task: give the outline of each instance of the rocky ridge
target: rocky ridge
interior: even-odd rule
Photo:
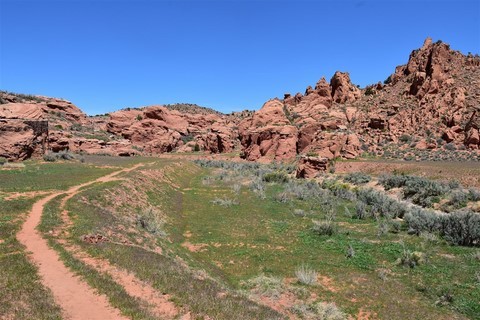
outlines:
[[[460,150],[476,159],[478,155],[479,139],[478,109],[480,105],[480,58],[470,54],[466,56],[439,41],[434,43],[428,38],[420,49],[412,51],[407,64],[398,66],[385,82],[369,86],[361,90],[352,84],[348,73],[336,72],[328,84],[324,77],[313,87],[307,87],[304,94],[285,94],[284,99],[270,100],[250,118],[240,123],[240,135],[246,159],[266,161],[290,159],[298,155],[330,159],[341,158],[352,159],[365,152],[378,156],[404,157],[411,152],[411,159],[415,158],[416,151],[431,150]]]
[[[211,153],[223,153],[238,150],[243,158],[252,161],[289,161],[301,156],[300,164],[305,166],[303,172],[311,175],[315,166],[325,167],[324,162],[317,159],[355,158],[366,152],[376,155],[416,158],[416,151],[426,152],[433,150],[461,150],[468,155],[479,156],[480,139],[478,117],[480,103],[480,57],[464,54],[450,49],[449,45],[427,39],[420,49],[412,51],[407,64],[399,66],[386,81],[360,89],[352,83],[347,72],[336,72],[328,82],[324,77],[313,87],[307,87],[304,93],[285,94],[283,99],[276,98],[268,101],[256,112],[247,111],[225,115],[210,109],[188,104],[151,106],[135,109],[127,108],[107,115],[89,117],[67,100],[0,92],[0,156],[10,159],[23,159],[40,154],[45,150],[66,150],[117,155],[152,154],[175,151],[180,152],[204,151]],[[48,121],[48,132],[38,135],[26,121]]]

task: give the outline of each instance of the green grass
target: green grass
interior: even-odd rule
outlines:
[[[377,236],[377,222],[370,220],[355,220],[344,216],[342,208],[351,204],[337,200],[336,209],[339,232],[332,236],[318,236],[311,231],[311,219],[320,219],[324,217],[321,206],[304,218],[292,215],[294,208],[307,209],[313,206],[306,201],[293,201],[281,203],[274,200],[274,194],[282,189],[277,185],[268,186],[267,199],[262,201],[246,188],[242,188],[238,206],[227,207],[213,206],[210,201],[217,197],[234,197],[229,183],[218,182],[205,186],[201,184],[202,176],[193,178],[188,190],[184,193],[182,214],[174,216],[180,220],[175,224],[182,227],[170,229],[179,237],[187,230],[192,234],[187,240],[194,244],[206,244],[205,250],[190,254],[196,259],[206,264],[211,272],[223,274],[230,284],[240,288],[242,282],[263,273],[281,277],[293,277],[295,270],[299,265],[306,264],[313,267],[319,274],[330,278],[337,291],[333,292],[321,286],[310,288],[323,300],[334,301],[351,314],[356,314],[362,308],[376,313],[381,318],[397,319],[414,318],[436,319],[451,317],[458,312],[476,320],[479,314],[480,288],[475,279],[475,272],[479,262],[466,257],[476,249],[452,247],[441,241],[431,249],[425,247],[421,238],[408,235],[404,232]],[[403,248],[398,241],[403,241],[412,251],[433,252],[429,262],[414,269],[397,266],[396,261],[401,255]],[[453,302],[444,306],[435,306],[445,289],[454,296]],[[385,282],[379,277],[378,270],[384,268],[389,269],[391,274]],[[357,254],[352,258],[346,258],[347,249],[350,244]],[[448,260],[448,255],[454,255],[454,260]],[[418,290],[419,283],[426,290]]]
[[[139,156],[129,157],[118,157],[103,155],[84,155],[83,157],[85,161],[84,163],[89,165],[104,166],[117,166],[122,167],[129,166],[140,163],[146,163],[154,161],[162,161],[157,158],[151,157],[143,157]]]
[[[185,307],[194,314],[200,317],[207,315],[212,318],[221,319],[241,318],[246,319],[278,319],[283,317],[273,310],[255,303],[225,286],[220,282],[209,277],[200,276],[203,272],[197,268],[192,270],[179,260],[174,252],[165,247],[165,254],[159,254],[137,247],[127,246],[114,243],[106,243],[94,246],[86,244],[78,240],[82,235],[92,233],[100,233],[104,234],[106,230],[116,231],[123,226],[132,226],[132,221],[114,211],[108,209],[109,203],[102,197],[106,190],[114,190],[119,187],[119,181],[103,184],[99,184],[86,189],[68,201],[67,206],[74,223],[69,240],[83,247],[89,254],[107,259],[113,264],[132,272],[140,279],[148,283],[161,292],[167,292],[179,307]],[[155,186],[155,192],[147,192],[151,204],[161,202],[163,207],[172,213],[181,211],[182,197],[182,191],[176,187],[172,187],[171,183],[166,182]],[[168,172],[168,181],[174,181],[177,186],[185,185],[198,171],[193,165],[184,165]],[[133,241],[146,232],[137,226],[137,231],[127,235]],[[161,169],[173,161],[164,161],[156,164],[153,168]],[[135,171],[125,175],[125,177],[135,176]],[[159,239],[159,243],[165,244],[165,240]],[[217,297],[223,293],[227,294],[221,298]]]
[[[7,192],[21,192],[47,190],[64,190],[69,187],[90,181],[114,171],[116,168],[101,168],[90,165],[77,162],[67,162],[45,163],[34,161],[28,161],[25,168],[13,170],[0,170],[0,191]]]
[[[128,270],[161,292],[167,292],[180,309],[184,307],[200,318],[207,315],[216,319],[265,319],[283,318],[280,314],[247,298],[250,289],[245,283],[262,275],[291,279],[287,288],[302,300],[315,293],[316,301],[335,302],[342,310],[355,317],[361,309],[370,312],[380,319],[445,319],[460,318],[480,319],[480,285],[475,276],[480,262],[471,255],[479,248],[451,246],[444,241],[429,242],[420,237],[408,235],[404,228],[398,233],[377,234],[379,222],[372,219],[356,220],[343,214],[345,206],[353,213],[356,204],[336,198],[332,200],[339,231],[331,236],[319,236],[312,231],[312,220],[326,219],[325,207],[316,201],[291,199],[284,203],[276,201],[285,184],[267,184],[266,199],[262,200],[245,185],[237,196],[231,186],[240,181],[211,180],[206,186],[201,182],[205,176],[214,174],[215,170],[200,168],[186,161],[169,159],[95,157],[87,158],[85,164],[61,163],[62,168],[45,167],[41,164],[29,163],[24,171],[39,166],[58,177],[73,166],[84,166],[85,172],[79,173],[80,181],[76,179],[42,182],[42,175],[35,173],[31,180],[39,187],[62,188],[101,176],[98,166],[126,166],[146,161],[155,163],[144,166],[140,170],[153,170],[152,175],[164,175],[166,179],[147,183],[138,180],[138,170],[121,175],[126,180],[90,185],[67,202],[73,223],[68,240],[80,246],[91,255],[106,259],[115,265]],[[150,318],[140,302],[130,296],[107,275],[101,274],[72,257],[66,250],[50,239],[51,244],[61,255],[66,264],[85,279],[91,286],[108,295],[111,303],[133,318]],[[149,204],[167,215],[166,236],[152,235],[136,223],[135,217],[142,209],[137,202],[108,196],[117,193],[129,183]],[[62,197],[57,197],[46,206],[39,230],[46,233],[60,225],[58,205]],[[6,250],[3,246],[11,241],[18,229],[14,216],[1,214],[0,235],[9,234],[0,246],[1,252],[17,251],[15,245]],[[405,249],[425,253],[428,261],[414,268],[397,265],[397,260]],[[319,274],[319,283],[307,286],[295,282],[295,272],[301,265],[307,265]],[[84,243],[80,239],[83,234],[105,234],[113,241],[95,245]],[[27,209],[34,201],[20,198],[12,202],[0,201],[17,213]],[[238,205],[228,207],[212,204],[215,198],[226,198],[238,201]],[[28,180],[20,178],[18,182],[0,183],[9,187],[28,188]],[[191,252],[184,247],[185,242],[203,246],[203,251]],[[42,311],[56,306],[48,304],[48,292],[39,285],[40,290],[47,292]],[[6,302],[0,306],[10,313],[13,307]],[[302,209],[306,216],[294,215],[294,209]],[[123,238],[139,246],[121,245]],[[349,245],[356,254],[347,259]],[[162,254],[151,251],[156,246],[162,247]],[[2,256],[0,252],[0,263],[14,255]],[[9,174],[20,176],[20,170]],[[0,269],[0,275],[9,273]],[[442,297],[452,296],[451,301]]]
[[[19,231],[25,216],[36,199],[17,198],[19,199],[7,201],[0,198],[0,314],[0,318],[15,319],[61,319],[61,311],[58,305],[54,301],[52,294],[48,289],[44,288],[40,281],[37,268],[28,260],[24,247],[16,240],[16,233]]]

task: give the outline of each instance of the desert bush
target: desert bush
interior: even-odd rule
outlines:
[[[334,190],[333,193],[336,197],[350,201],[354,202],[357,198],[356,199],[356,194],[350,190],[346,188],[338,188]]]
[[[397,188],[402,187],[404,186],[408,178],[407,176],[403,175],[399,175],[393,174],[395,175],[388,175],[384,174],[379,177],[378,181],[380,185],[381,185],[386,189],[384,190],[389,190],[393,188]]]
[[[461,210],[446,214],[437,213],[417,208],[410,212],[404,217],[407,224],[409,233],[420,235],[422,232],[437,233],[450,243],[455,245],[472,246],[480,246],[480,215],[469,210]]]
[[[265,199],[266,197],[265,191],[266,187],[264,181],[258,177],[250,182],[250,188],[256,195],[262,199]]]
[[[238,195],[240,194],[241,190],[241,185],[237,183],[236,183],[232,185],[232,189],[235,194]]]
[[[9,161],[5,158],[3,157],[0,157],[0,165],[3,165]]]
[[[480,246],[480,215],[469,210],[459,211],[443,216],[443,222],[441,231],[441,235],[449,242],[456,245],[471,246]]]
[[[286,203],[291,201],[292,199],[292,195],[290,193],[283,191],[278,193],[274,196],[274,198],[275,200],[281,203]]]
[[[404,244],[401,245],[403,245],[403,249],[402,253],[400,257],[397,261],[397,264],[410,267],[411,268],[413,268],[424,262],[424,254],[420,252],[413,252],[406,248]]]
[[[462,190],[456,189],[458,190],[454,190],[449,194],[449,198],[447,203],[454,209],[458,209],[462,208],[466,206],[468,201],[469,201],[469,193],[467,193]]]
[[[346,257],[348,258],[352,258],[354,257],[356,253],[355,250],[351,244],[349,244],[349,245],[346,252]]]
[[[344,214],[343,212],[344,216],[345,216],[349,218],[354,218],[354,216],[351,211],[347,206],[344,206]]]
[[[432,233],[434,233],[442,229],[442,215],[431,211],[418,208],[414,208],[405,215],[404,219],[407,225],[408,233],[413,234],[420,235],[420,233],[426,231]]]
[[[206,176],[202,178],[202,185],[209,186],[207,185],[211,185],[214,180],[214,177],[210,176]]]
[[[460,188],[461,186],[459,182],[460,181],[454,180],[448,180],[446,184],[447,185],[450,190],[451,188],[451,190]]]
[[[224,197],[225,198],[216,198],[210,202],[213,203],[215,205],[219,205],[225,207],[230,207],[234,205],[238,205],[238,202],[235,200]]]
[[[430,243],[437,243],[439,239],[439,238],[436,234],[428,232],[421,232],[419,236],[427,242]]]
[[[307,215],[305,211],[301,209],[294,209],[293,214],[296,216],[301,217],[305,217]]]
[[[351,183],[355,185],[360,185],[365,184],[371,181],[371,177],[368,175],[364,173],[360,172],[355,172],[347,174],[344,178],[344,181]]]
[[[471,257],[475,260],[476,260],[480,261],[480,250],[478,250],[474,252],[471,255]]]
[[[357,200],[356,199],[356,194],[350,190],[349,186],[346,184],[340,182],[339,180],[335,179],[324,179],[321,184],[320,187],[322,189],[328,190],[334,195],[337,197],[351,201]]]
[[[448,190],[448,186],[445,185],[438,182],[418,177],[414,177],[410,176],[407,180],[403,189],[403,193],[405,198],[411,198],[412,202],[419,205],[423,207],[430,207],[434,202],[438,202],[440,197],[444,195]]]
[[[383,220],[379,222],[378,226],[378,230],[377,234],[378,236],[382,236],[388,233],[390,229],[390,225],[388,221],[384,220]]]
[[[403,216],[407,210],[406,206],[392,199],[383,193],[372,189],[358,189],[357,192],[357,199],[367,205],[371,206],[371,216],[392,218],[399,217],[403,217]]]
[[[161,236],[166,236],[166,232],[164,230],[165,220],[161,212],[156,209],[152,207],[148,207],[150,208],[145,209],[141,214],[137,215],[136,224],[150,233]]]
[[[74,160],[76,158],[74,154],[66,150],[62,150],[57,153],[57,157],[58,159],[69,160]]]
[[[247,174],[253,174],[254,172],[266,167],[266,165],[262,165],[254,162],[242,162],[224,161],[216,160],[198,159],[193,162],[201,167],[212,168],[219,168],[236,172],[239,172]]]
[[[57,161],[57,158],[55,154],[50,152],[48,152],[43,155],[43,160],[49,162],[53,162]]]
[[[338,228],[336,222],[331,219],[325,219],[323,220],[312,220],[313,224],[312,228],[313,232],[319,235],[324,235],[331,236],[337,233],[338,232]]]
[[[399,233],[401,229],[401,222],[397,220],[391,220],[391,226],[390,231],[393,233]]]
[[[43,155],[43,160],[49,162],[54,162],[58,160],[72,160],[76,159],[76,156],[72,153],[66,150],[62,150],[57,153],[52,152],[48,152]]]
[[[366,219],[369,214],[367,211],[367,206],[363,201],[362,203],[361,201],[356,203],[354,218],[359,219]]]
[[[317,272],[309,267],[310,266],[304,265],[303,264],[295,270],[295,275],[300,283],[307,285],[312,285],[316,283],[317,279]]]
[[[468,191],[468,199],[471,201],[480,201],[480,191],[474,188],[470,188]]]
[[[385,195],[370,188],[366,188],[364,189],[358,189],[357,194],[357,199],[367,205],[374,205],[380,203],[382,203],[388,197]]]
[[[326,193],[325,191],[321,189],[319,185],[314,181],[292,180],[287,183],[285,187],[284,192],[299,200],[303,200],[314,199],[322,198]]]
[[[258,294],[269,297],[274,298],[279,298],[281,294],[285,291],[283,280],[280,278],[272,276],[261,275],[242,283],[243,287],[248,288],[246,289],[251,289]]]
[[[263,181],[267,182],[280,183],[284,183],[288,182],[289,178],[287,174],[284,172],[276,171],[274,172],[266,173],[263,177]]]
[[[451,151],[456,151],[457,149],[454,143],[447,143],[444,147],[446,150]]]
[[[386,268],[381,268],[377,270],[378,275],[381,280],[386,281],[388,278],[389,270]]]
[[[291,309],[292,313],[298,315],[301,319],[314,320],[347,320],[347,315],[340,310],[334,303],[318,302],[311,304],[307,304],[303,303],[294,305]]]
[[[404,134],[399,137],[399,141],[400,141],[404,143],[408,143],[412,141],[412,137],[410,135]]]
[[[194,140],[194,135],[190,133],[191,134],[188,134],[181,136],[181,141],[185,144]],[[141,120],[143,119],[139,118],[141,119],[138,119],[138,116],[137,116],[137,120]],[[139,116],[141,117],[140,115]]]

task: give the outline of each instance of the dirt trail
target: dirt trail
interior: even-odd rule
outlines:
[[[143,164],[138,164],[136,166],[117,171],[93,181],[82,184],[71,188],[66,192],[60,192],[54,193],[38,201],[34,204],[30,213],[17,236],[19,241],[26,247],[27,251],[31,252],[30,256],[34,262],[38,265],[40,275],[45,286],[50,288],[57,302],[62,307],[65,318],[70,319],[128,319],[121,315],[119,311],[110,306],[107,298],[103,295],[99,295],[91,288],[77,277],[62,263],[57,252],[52,249],[48,246],[47,242],[36,229],[40,221],[45,204],[57,196],[65,193],[69,195],[73,194],[83,187],[99,182],[105,182],[110,181],[117,175],[123,172],[127,172],[135,169]]]
[[[91,267],[102,273],[106,273],[111,276],[113,280],[119,284],[124,288],[128,295],[132,296],[144,301],[150,308],[152,313],[161,318],[173,319],[179,315],[179,311],[173,302],[169,301],[169,296],[161,293],[156,290],[150,285],[142,281],[132,274],[127,271],[112,265],[106,260],[90,256],[82,251],[80,247],[66,242],[64,239],[60,241],[66,250],[73,254],[75,258],[80,260]],[[70,189],[67,196],[63,198],[60,207],[62,210],[63,229],[72,224],[65,206],[68,200],[75,196],[83,186],[81,186]],[[107,182],[117,180],[115,177],[110,175],[96,180],[98,182]],[[190,319],[189,314],[184,314],[180,319]],[[133,170],[134,167],[129,170]]]
[[[107,260],[92,257],[81,251],[79,247],[74,245],[66,244],[66,249],[73,254],[75,258],[79,260],[100,272],[110,275],[115,282],[119,284],[124,288],[128,295],[144,301],[148,306],[152,314],[161,318],[173,319],[180,313],[173,302],[169,301],[169,295],[160,293],[148,284],[140,280],[133,274],[110,264]],[[185,317],[181,319],[186,319]]]

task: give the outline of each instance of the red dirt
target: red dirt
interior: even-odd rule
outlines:
[[[99,295],[91,288],[72,273],[63,263],[56,252],[48,246],[47,242],[35,228],[39,224],[43,210],[45,204],[61,193],[56,193],[42,199],[34,204],[30,215],[27,219],[18,235],[18,239],[30,252],[31,259],[35,262],[38,267],[43,284],[51,290],[57,303],[62,307],[64,316],[69,319],[127,319],[120,315],[119,311],[110,306],[107,299],[104,295]]]
[[[114,281],[122,286],[129,295],[136,298],[144,301],[150,308],[153,314],[159,317],[164,318],[173,319],[179,315],[179,311],[173,302],[169,301],[169,295],[160,293],[148,284],[138,279],[135,275],[117,267],[112,265],[106,260],[99,258],[90,256],[84,252],[82,252],[80,247],[62,241],[66,250],[72,253],[75,257],[91,267],[102,273],[106,273],[111,276]],[[78,188],[63,199],[60,208],[65,210],[62,211],[62,218],[64,222],[64,227],[72,224],[68,215],[68,211],[64,209],[66,202],[74,196],[78,192]],[[107,176],[100,179],[104,182],[116,180],[111,176]],[[96,240],[99,236],[106,241],[109,240],[100,235],[92,235]],[[187,314],[182,316],[182,319],[190,319]],[[123,172],[132,170],[138,166],[132,168],[123,171]]]
[[[58,253],[49,247],[46,241],[36,229],[40,221],[45,204],[57,196],[63,194],[63,192],[57,192],[38,201],[34,204],[30,213],[17,236],[19,241],[23,244],[30,253],[30,257],[38,267],[43,284],[51,290],[57,303],[62,307],[64,316],[69,319],[125,319],[118,310],[110,306],[106,296],[98,294],[69,270],[60,259]],[[120,170],[90,182],[70,188],[66,193],[71,196],[81,188],[97,182],[105,182],[122,172],[130,171],[141,165],[141,164],[131,168]]]
[[[128,295],[144,301],[151,307],[153,313],[158,317],[172,319],[176,317],[179,313],[174,303],[169,300],[169,295],[160,293],[148,284],[138,279],[135,275],[117,267],[112,265],[106,260],[91,257],[84,253],[79,251],[79,247],[68,246],[67,248],[70,252],[75,251],[74,256],[91,267],[103,273],[110,275],[116,283],[120,284],[124,288]]]

